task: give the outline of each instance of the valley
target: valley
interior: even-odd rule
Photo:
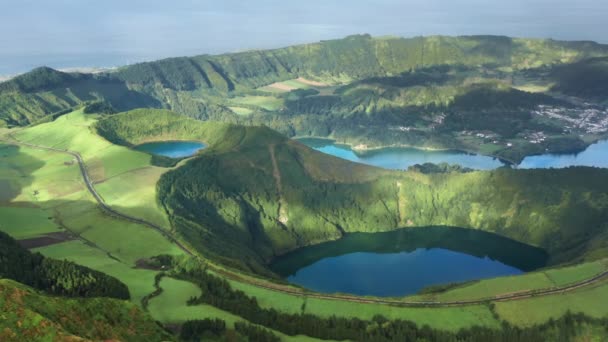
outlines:
[[[49,321],[45,336],[76,336],[92,339],[131,339],[136,328],[150,330],[153,340],[180,339],[189,324],[213,324],[203,320],[220,319],[226,324],[217,340],[261,334],[285,341],[344,340],[393,340],[410,333],[427,340],[482,339],[499,340],[514,336],[520,341],[548,339],[568,333],[570,337],[606,337],[608,286],[608,191],[606,101],[600,84],[575,77],[572,70],[604,70],[608,49],[601,44],[487,37],[437,37],[402,39],[353,36],[344,39],[269,51],[174,59],[138,64],[92,75],[37,69],[0,85],[0,230],[18,240],[21,254],[26,250],[101,272],[128,288],[129,298],[65,299],[0,273],[0,306],[13,310],[13,296],[26,297],[28,319]],[[105,322],[96,329],[65,323],[78,314],[75,302],[86,309],[128,314],[131,331],[117,322]],[[12,316],[0,328],[23,332],[20,317]],[[491,52],[509,47],[509,59]],[[58,314],[62,300],[71,309]],[[414,54],[422,48],[427,52],[423,59]]]
[[[148,228],[139,224],[124,222],[119,218],[114,219],[110,218],[100,222],[116,222],[109,225],[105,225],[106,235],[108,228],[113,226],[124,227],[128,225],[132,225],[134,230],[132,232],[124,231],[123,234],[128,234],[130,237],[143,234],[151,236],[145,238],[129,239],[130,248],[124,249],[115,244],[119,241],[113,239],[109,240],[102,238],[103,234],[98,236],[89,234],[90,228],[79,235],[89,244],[83,244],[77,240],[62,242],[58,244],[53,244],[46,247],[40,247],[36,249],[49,256],[61,258],[67,258],[107,272],[117,277],[128,285],[135,295],[134,299],[136,303],[146,295],[152,292],[154,280],[154,276],[158,271],[142,269],[133,269],[129,270],[141,257],[145,258],[155,254],[164,254],[168,252],[176,256],[183,255],[183,251],[178,248],[167,249],[163,252],[157,249],[150,249],[150,242],[154,241],[149,239],[156,233]],[[246,141],[248,134],[243,131],[239,127],[230,128],[224,125],[218,126],[223,128],[224,132],[240,132],[235,136],[238,138],[231,143],[224,138],[210,135],[206,136],[202,134],[204,125],[197,129],[192,123],[188,124],[181,120],[172,120],[170,119],[173,114],[164,114],[160,112],[153,114],[160,116],[152,122],[158,122],[160,124],[142,129],[141,132],[149,132],[160,131],[153,126],[162,127],[163,134],[162,139],[198,139],[210,142],[208,149],[202,151],[208,153],[214,150],[216,154],[224,148],[228,150],[235,148],[230,144],[237,144],[242,141]],[[337,299],[351,301],[349,296],[340,295],[336,296],[332,295],[322,296],[316,295],[307,291],[303,291],[297,288],[281,285],[276,286],[266,280],[244,274],[236,275],[230,271],[227,274],[223,266],[213,266],[217,267],[215,273],[228,279],[232,279],[231,284],[238,289],[244,289],[261,300],[267,296],[270,298],[274,298],[278,295],[276,291],[279,290],[287,297],[295,296],[295,298],[303,298],[307,305],[307,311],[312,309],[311,313],[317,312],[311,304],[317,301],[333,301]],[[162,280],[160,284],[170,284],[161,286],[166,288],[158,299],[163,298],[165,304],[158,306],[155,304],[156,298],[151,298],[149,306],[150,310],[160,310],[158,311],[150,311],[153,316],[157,315],[167,322],[179,322],[179,318],[177,321],[170,315],[166,315],[171,312],[182,320],[186,317],[195,318],[193,317],[201,318],[213,316],[218,317],[230,317],[230,315],[220,310],[213,314],[213,310],[209,311],[208,309],[186,306],[183,300],[169,299],[171,295],[172,291],[182,291],[180,290],[172,290],[173,286],[184,286],[185,283],[174,283]],[[402,313],[395,312],[400,317],[405,317],[421,324],[430,324],[439,328],[444,329],[449,328],[441,321],[442,313],[433,314],[433,318],[429,317],[425,318],[424,314],[419,313],[428,310],[443,310],[438,308],[434,309],[415,308],[421,305],[425,306],[429,304],[416,304],[423,303],[438,302],[435,298],[436,294],[429,294],[418,297],[406,297],[402,302],[405,306]],[[494,282],[498,280],[506,286],[502,290],[498,290],[495,295],[503,294],[515,291],[520,293],[523,289],[523,298],[529,296],[526,291],[534,288],[529,286],[538,286],[538,290],[544,287],[550,288],[554,286],[552,282],[541,281],[537,280],[535,285],[530,285],[530,280],[525,280],[525,277],[531,277],[530,279],[534,279],[538,277],[535,272],[528,275],[514,277],[512,282],[511,277],[505,278],[498,278],[495,280],[489,280],[489,282]],[[70,123],[77,127],[83,127],[83,124],[89,125],[96,123],[78,113],[74,113],[63,117],[59,120],[47,125],[61,127],[63,134],[63,138],[58,139],[62,141],[73,141],[78,135],[82,134],[82,129],[72,131],[66,135],[65,132],[70,132],[66,127],[66,123]],[[600,273],[600,270],[605,269],[606,265],[601,263],[588,263],[588,271],[579,272],[577,267],[571,271],[567,268],[559,270],[556,274],[562,274],[567,280],[564,284],[575,282],[579,279],[582,281],[591,276]],[[353,305],[362,305],[366,306],[371,305],[370,307],[365,309],[368,312],[374,312],[386,314],[386,311],[381,304],[387,300],[377,299],[364,300],[362,304],[355,304],[362,301],[361,297],[356,299],[352,297]],[[87,220],[82,223],[89,222],[99,222],[99,219],[105,215],[103,212],[96,214],[94,207],[82,212],[80,221]],[[124,120],[123,125],[132,122],[142,128],[137,122],[137,120],[131,120],[138,115],[142,116],[151,114],[152,113],[139,111],[129,114],[122,114],[115,118],[120,118],[124,115],[125,118],[131,115],[130,120]],[[480,309],[477,306],[486,301],[483,299],[478,303],[465,305],[464,309],[459,309],[459,317],[463,317],[464,312],[475,312]],[[36,131],[43,132],[48,132],[50,127],[46,127],[44,130],[39,128],[28,133],[29,129],[15,134],[16,137],[28,137],[32,140]],[[378,172],[381,174],[388,172],[377,169],[373,169],[367,170],[367,167],[361,166],[360,174],[373,173]],[[113,118],[108,118],[108,123],[103,126],[120,128],[114,132],[119,132],[124,129],[119,125],[117,126]],[[463,288],[484,288],[487,281],[480,281],[470,285]],[[69,166],[64,163],[55,163],[53,168],[63,168],[78,167],[73,164]],[[158,246],[165,245],[170,246],[172,240],[163,240],[167,242],[160,243],[161,240],[156,240],[153,246]],[[111,158],[106,161],[102,161],[97,167],[103,167],[105,168],[113,163]],[[69,221],[67,227],[78,233],[78,224],[74,225]],[[115,206],[117,210],[132,213],[136,212],[133,207],[127,211],[119,206]],[[143,135],[133,142],[149,140],[148,136]],[[82,155],[86,152],[75,145],[70,145]],[[83,158],[87,171],[95,170],[88,166],[87,158]],[[33,208],[28,210],[33,213],[43,209],[48,205],[44,205],[39,209]],[[471,292],[483,297],[487,295],[482,292],[471,290]],[[272,163],[269,159],[269,176],[272,177]],[[34,153],[36,149],[31,147],[23,146],[22,149],[30,150]],[[273,308],[276,302],[274,299],[266,303]],[[76,173],[73,178],[76,183],[79,176],[77,170],[73,169]],[[272,133],[270,136],[265,138],[276,142],[277,137],[272,138]],[[128,178],[131,171],[120,173]],[[55,215],[61,215],[61,210],[54,209]],[[40,187],[39,193],[48,193],[43,189],[46,187]],[[97,152],[109,149],[100,144],[101,149]],[[250,135],[251,142],[255,142],[257,138]],[[450,294],[460,289],[459,287],[446,293]],[[464,298],[476,298],[471,293]],[[448,305],[445,314],[448,315],[451,310]],[[141,250],[136,247],[140,243],[144,244]],[[336,165],[341,165],[343,162],[335,160]],[[174,310],[168,303],[172,303],[176,306]],[[44,215],[41,220],[49,222]],[[286,302],[293,302],[294,300],[286,298]],[[126,268],[120,265],[127,261]],[[139,169],[141,166],[134,165],[135,170]],[[84,184],[81,183],[82,191],[85,191]],[[137,254],[137,250],[145,251],[146,252]],[[499,287],[492,285],[495,292]],[[129,152],[134,156],[139,152]],[[157,180],[152,180],[151,185],[158,181],[158,177]],[[516,281],[519,277],[524,277],[521,281]],[[392,305],[401,303],[400,299]],[[230,318],[229,321],[236,322],[234,318]],[[215,144],[224,144],[224,146],[219,147]],[[186,133],[177,133],[184,129]],[[194,134],[196,130],[200,130],[200,133]],[[596,264],[599,268],[590,267]],[[149,163],[151,162],[151,158],[147,156]],[[536,294],[537,297],[540,293],[537,289]],[[344,315],[348,315],[348,311],[344,311]],[[592,285],[597,287],[595,280]],[[65,152],[56,152],[59,154],[65,154]],[[195,291],[195,286],[189,291]],[[124,157],[121,153],[116,156]],[[187,312],[191,312],[186,316],[183,315]],[[71,159],[68,154],[66,160]],[[602,278],[599,278],[600,284],[602,283]],[[294,301],[301,303],[301,299]],[[380,305],[374,309],[373,305]],[[411,305],[415,306],[412,308],[407,308]],[[172,127],[172,129],[167,130],[167,127]],[[8,210],[14,205],[9,205]],[[57,145],[60,147],[69,145]],[[24,196],[23,192],[18,196]],[[60,216],[54,216],[63,220]],[[570,272],[573,276],[567,276]],[[451,294],[444,298],[450,298]],[[464,327],[462,324],[457,327]],[[222,130],[212,130],[217,132]],[[118,134],[115,138],[120,138]],[[35,236],[31,234],[27,237]],[[207,254],[203,252],[203,257]],[[128,266],[130,261],[132,266]],[[526,284],[524,288],[520,286]],[[266,158],[270,159],[269,154]],[[333,169],[329,168],[326,172]],[[217,143],[211,143],[212,140]],[[255,145],[255,143],[246,146]],[[125,228],[119,228],[121,231]],[[88,152],[96,154],[92,151]],[[333,176],[337,178],[337,174]],[[162,239],[162,235],[158,235]],[[163,293],[167,290],[167,294]],[[301,305],[293,303],[297,306]],[[46,156],[41,159],[46,159]],[[367,302],[370,304],[363,304]],[[176,309],[179,307],[183,309]],[[323,176],[328,177],[329,175]],[[69,135],[74,134],[74,136]],[[98,187],[98,185],[93,186]],[[319,312],[317,313],[323,315]]]

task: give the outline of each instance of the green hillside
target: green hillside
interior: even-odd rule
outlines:
[[[606,256],[605,231],[608,220],[608,189],[602,180],[608,177],[606,170],[590,168],[574,168],[554,170],[520,170],[504,169],[482,172],[419,173],[415,171],[393,172],[352,163],[317,152],[264,128],[244,127],[189,121],[169,112],[140,110],[109,117],[97,123],[98,131],[111,140],[125,144],[133,144],[157,136],[208,141],[210,146],[197,157],[178,168],[163,174],[158,184],[159,200],[169,213],[172,224],[182,236],[202,253],[240,267],[265,272],[264,264],[273,257],[299,247],[339,238],[349,232],[380,232],[404,227],[449,226],[479,229],[491,232],[546,249],[553,264]],[[221,127],[214,135],[209,134],[210,127]]]
[[[455,149],[494,156],[517,164],[528,155],[580,151],[593,142],[608,137],[607,44],[487,36],[384,38],[361,35],[271,50],[174,58],[131,65],[96,74],[69,73],[41,67],[0,84],[0,340],[239,341],[308,341],[325,340],[380,341],[403,340],[474,341],[605,340],[608,288],[608,170],[604,168],[522,169],[506,167],[480,172],[454,165],[419,164],[406,170],[386,170],[331,157],[289,138],[298,137],[328,137],[363,153],[378,147],[410,146],[437,149]],[[539,258],[524,274],[431,287],[411,296],[382,298],[318,293],[286,282],[270,265],[277,257],[315,244],[320,257],[369,250],[389,244],[398,228],[410,237],[434,232],[446,241],[427,244],[457,251],[458,233],[480,230],[482,235],[497,235],[495,242],[473,248],[465,254],[498,259],[494,246],[528,249],[515,257],[522,259]],[[190,157],[172,158],[142,152],[134,147],[144,143],[176,140],[203,142],[206,147]],[[353,249],[322,250],[320,243],[346,238],[354,240]],[[354,233],[380,233],[375,244],[367,245]]]
[[[3,141],[0,170],[7,181],[0,185],[9,190],[1,199],[0,216],[9,218],[0,227],[23,241],[66,229],[87,241],[60,241],[35,249],[50,257],[65,258],[112,275],[128,285],[132,302],[149,310],[151,316],[175,331],[188,322],[179,335],[184,339],[225,340],[260,335],[272,340],[312,341],[316,338],[387,341],[411,334],[433,340],[481,340],[528,341],[551,340],[557,337],[604,339],[606,308],[602,305],[608,289],[605,279],[569,292],[509,301],[494,301],[494,296],[540,291],[582,282],[606,271],[606,228],[608,203],[604,169],[519,170],[503,169],[482,172],[449,167],[424,165],[409,171],[390,171],[352,163],[322,154],[265,127],[197,120],[165,110],[141,109],[110,115],[86,114],[81,110],[58,117],[55,121],[10,131]],[[405,305],[384,305],[379,298],[366,297],[367,304],[348,298],[316,297],[312,292],[283,283],[266,265],[274,256],[305,246],[339,238],[351,232],[381,232],[399,228],[444,229],[430,226],[450,226],[479,229],[546,249],[551,267],[522,275],[477,281],[392,300]],[[124,335],[122,322],[130,322],[109,299],[92,299],[113,312],[103,317],[92,333],[89,323],[77,321],[81,330],[66,325],[45,325],[39,334],[71,334],[93,339],[110,338],[132,341],[131,335]],[[209,146],[193,157],[171,166],[152,166],[160,160],[128,147],[157,140],[197,140]],[[124,220],[101,210],[84,185],[78,166],[64,150],[80,152],[95,188],[115,211],[156,223],[194,253],[193,257],[148,226]],[[452,301],[480,300],[469,305],[428,307],[410,304],[417,301]],[[80,300],[51,297],[54,306],[92,310]],[[9,334],[20,330],[11,305],[7,310]],[[59,313],[29,309],[56,323]],[[26,143],[56,147],[56,151],[39,150]],[[80,318],[96,317],[92,312],[76,311]],[[120,321],[105,325],[107,317],[121,317]],[[131,332],[148,323],[133,323]]]
[[[91,340],[146,341],[169,341],[173,338],[147,314],[140,310],[136,305],[123,301],[105,298],[83,299],[70,299],[42,294],[28,287],[10,280],[0,279],[0,341],[70,341]]]
[[[74,297],[111,297],[121,299],[130,299],[129,291],[126,285],[115,278],[89,268],[78,265],[72,262],[56,260],[44,257],[38,253],[33,253],[20,246],[18,242],[5,233],[0,231],[0,278],[8,278],[28,285],[40,290],[56,295]]]
[[[101,102],[119,111],[143,107],[168,109],[197,119],[254,125],[266,125],[288,136],[311,136],[330,137],[352,145],[363,144],[370,147],[399,145],[458,149],[488,153],[517,163],[525,156],[545,151],[564,152],[581,150],[598,135],[579,137],[588,133],[585,129],[564,134],[565,122],[557,118],[539,117],[532,114],[539,105],[562,107],[580,106],[553,97],[562,94],[578,96],[601,103],[606,100],[602,62],[608,54],[608,47],[590,42],[572,42],[487,36],[392,38],[372,38],[368,34],[272,50],[254,51],[220,55],[172,58],[127,66],[112,72],[93,75],[61,72],[46,68],[40,68],[0,84],[0,126],[21,126],[52,119],[86,103]],[[527,141],[527,133],[542,131],[549,139],[536,146]],[[464,132],[490,132],[493,139],[488,142],[472,139]],[[484,149],[478,145],[490,143]]]

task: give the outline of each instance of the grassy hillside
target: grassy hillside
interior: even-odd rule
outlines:
[[[11,126],[23,126],[43,120],[47,116],[58,116],[85,103],[103,100],[110,103],[119,110],[125,110],[140,107],[157,107],[161,104],[156,100],[146,95],[129,90],[123,82],[104,76],[94,76],[86,74],[70,74],[43,67],[22,75],[0,84],[0,104],[1,112],[0,119]]]
[[[168,112],[150,111],[135,111],[110,117],[99,122],[98,130],[110,139],[127,144],[132,144],[155,136],[208,141],[210,147],[182,166],[164,174],[158,184],[158,198],[169,213],[173,225],[181,235],[201,252],[242,267],[264,271],[260,266],[273,257],[302,246],[339,238],[348,232],[380,232],[402,227],[453,226],[485,230],[546,249],[553,264],[574,260],[591,259],[605,256],[606,224],[608,220],[608,188],[601,180],[608,176],[605,170],[589,168],[575,168],[556,170],[520,170],[502,169],[486,172],[422,174],[414,171],[392,172],[347,162],[312,150],[265,128],[245,127],[190,121]],[[220,127],[216,135],[211,135],[212,127]]]
[[[103,298],[87,299],[69,299],[44,295],[28,287],[10,280],[0,279],[0,307],[2,312],[0,322],[0,341],[45,341],[92,340],[153,341],[172,340],[171,336],[164,331],[152,318],[133,304],[119,300]]]
[[[554,99],[554,95],[565,94],[584,97],[600,103],[606,100],[601,62],[608,56],[607,46],[589,42],[572,42],[487,36],[392,38],[372,38],[366,34],[278,49],[218,55],[173,58],[127,66],[112,72],[93,75],[60,72],[47,68],[40,68],[0,84],[0,127],[21,126],[50,120],[92,101],[120,111],[138,108],[164,108],[201,120],[212,120],[256,126],[266,125],[288,136],[310,136],[331,137],[350,144],[376,146],[406,145],[440,148],[452,148],[489,153],[518,163],[525,156],[545,151],[558,152],[579,151],[598,136],[581,128],[571,132],[563,132],[567,122],[555,117],[533,115],[539,105],[570,108],[573,104]],[[532,132],[543,132],[548,139],[536,145],[527,141]],[[484,132],[493,138],[488,141],[472,139],[465,132]],[[478,145],[486,143],[494,146],[481,149]],[[521,90],[547,93],[532,94]]]
[[[604,170],[585,168],[561,170],[423,173],[386,171],[322,155],[267,128],[198,121],[163,110],[139,110],[109,116],[87,115],[80,111],[65,115],[52,122],[11,132],[17,140],[77,151],[82,155],[96,187],[112,208],[161,224],[167,208],[176,234],[214,260],[271,276],[264,263],[274,255],[305,245],[341,237],[346,232],[391,230],[400,226],[453,225],[490,231],[548,249],[553,263],[600,259],[606,255],[606,192]],[[485,340],[521,336],[539,340],[563,336],[604,339],[606,310],[601,301],[607,288],[604,282],[563,295],[519,300],[515,302],[440,308],[397,307],[288,295],[232,279],[207,288],[217,281],[208,277],[180,279],[164,277],[156,283],[164,291],[147,301],[151,316],[173,326],[189,320],[223,318],[229,329],[243,321],[262,322],[285,340],[311,340],[300,334],[370,340],[368,334],[379,332],[396,339],[408,330],[454,337],[485,335]],[[0,186],[4,191],[0,192],[0,228],[23,241],[66,230],[88,242],[71,239],[35,248],[46,256],[70,260],[110,274],[127,284],[135,303],[154,292],[159,268],[147,269],[145,261],[159,254],[184,254],[158,233],[148,228],[110,216],[98,209],[82,183],[82,177],[68,155],[22,146],[0,145]],[[605,261],[595,261],[567,268],[544,270],[520,276],[479,281],[443,292],[424,294],[407,300],[455,300],[491,297],[500,294],[561,286],[584,280],[606,269]],[[152,166],[151,156],[124,147],[161,139],[203,140],[210,146],[193,158],[171,169]],[[352,322],[351,328],[314,330],[307,328]],[[245,273],[237,276],[285,288]],[[196,267],[206,267],[195,257],[190,260]],[[589,316],[571,315],[561,318],[569,310]],[[200,305],[187,305],[192,296]],[[512,325],[500,331],[501,321]],[[144,196],[128,197],[129,192],[140,193]],[[294,326],[294,319],[308,321]],[[219,278],[222,272],[206,272]],[[141,170],[150,171],[143,180]],[[530,320],[521,320],[530,311]],[[93,316],[85,311],[81,317]]]
[[[46,258],[38,253],[32,253],[23,247],[19,243],[4,232],[0,232],[0,277],[14,280],[26,284],[55,295],[77,297],[111,297],[121,299],[130,299],[129,291],[126,285],[115,278],[83,266],[67,261],[63,261]]]
[[[340,39],[264,51],[254,51],[214,56],[200,56],[192,58],[176,58],[155,62],[140,64],[120,70],[118,76],[129,83],[150,86],[157,84],[175,90],[191,90],[204,88],[228,91],[245,87],[255,88],[275,82],[301,76],[332,80],[359,79],[375,76],[397,74],[413,69],[437,65],[493,65],[516,69],[531,68],[546,64],[570,62],[587,57],[607,55],[608,50],[605,46],[588,42],[561,42],[548,40],[516,39],[494,36],[447,37],[439,36],[408,38],[372,38],[368,35],[357,35]]]

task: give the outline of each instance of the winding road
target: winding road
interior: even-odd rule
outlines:
[[[87,188],[103,210],[115,217],[146,226],[157,231],[187,254],[198,258],[207,265],[210,270],[228,279],[273,291],[296,296],[330,300],[337,300],[369,304],[380,304],[403,307],[442,307],[476,305],[499,301],[510,301],[536,297],[560,294],[596,284],[608,278],[608,270],[591,278],[561,287],[549,288],[513,293],[480,299],[460,301],[408,301],[372,298],[360,297],[348,295],[317,293],[260,280],[256,280],[213,265],[192,251],[163,228],[153,223],[121,213],[108,206],[96,190],[91,181],[84,161],[78,152],[32,144],[19,141],[9,135],[9,139],[5,140],[8,144],[20,145],[32,148],[68,154],[77,160],[83,178]]]

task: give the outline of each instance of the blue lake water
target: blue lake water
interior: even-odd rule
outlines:
[[[195,154],[200,150],[206,147],[205,143],[190,141],[164,141],[162,142],[154,142],[142,144],[135,147],[136,150],[172,158],[182,158],[191,156]]]
[[[297,140],[306,145],[324,153],[345,159],[351,161],[389,169],[405,169],[416,164],[432,163],[436,164],[444,162],[450,164],[458,164],[465,167],[483,170],[493,169],[506,165],[496,158],[480,155],[466,153],[458,151],[432,151],[410,148],[388,148],[370,151],[363,153],[356,153],[348,146],[333,143],[331,140],[322,139],[306,138]]]
[[[520,168],[562,168],[570,166],[590,166],[608,168],[608,140],[604,140],[591,145],[584,151],[577,154],[547,154],[527,157],[517,166]]]
[[[299,141],[310,147],[322,152],[351,161],[389,169],[406,169],[411,166],[417,164],[432,163],[436,164],[441,163],[456,164],[473,169],[484,170],[494,169],[506,165],[497,158],[486,156],[466,153],[458,151],[429,151],[411,148],[388,148],[360,153],[354,152],[349,146],[337,144],[330,140],[324,139],[306,139],[299,139]],[[518,167],[523,168],[561,168],[571,166],[585,166],[608,167],[608,141],[601,141],[590,146],[584,151],[577,154],[549,154],[526,157]]]
[[[372,234],[350,234],[339,240],[300,249],[279,258],[272,263],[271,268],[290,282],[323,293],[346,293],[360,295],[387,296],[400,296],[414,294],[426,287],[436,285],[518,274],[544,266],[547,258],[546,253],[540,249],[513,241],[493,234],[459,228],[427,227]]]

